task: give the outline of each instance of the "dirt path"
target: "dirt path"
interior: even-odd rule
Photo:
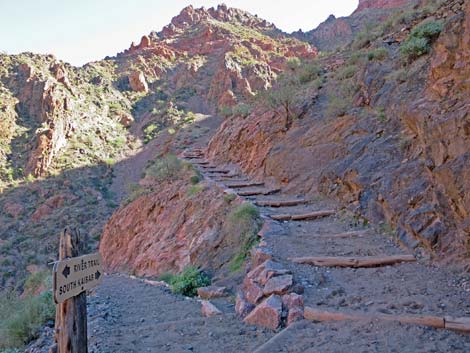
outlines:
[[[201,314],[201,304],[196,300],[173,294],[165,287],[150,285],[138,280],[123,276],[113,275],[105,278],[103,284],[98,287],[95,294],[89,297],[89,353],[115,353],[170,352],[174,353],[193,352],[222,352],[226,353],[251,352],[270,338],[274,334],[266,329],[247,326],[238,320],[234,313],[233,304],[224,300],[219,300],[215,303],[224,315],[205,319]]]
[[[398,255],[407,254],[405,250],[397,246],[393,239],[374,228],[357,227],[352,220],[339,213],[313,220],[295,221],[280,221],[264,240],[273,254],[273,259],[281,263],[294,274],[297,283],[302,284],[305,289],[304,296],[305,305],[317,309],[348,313],[387,314],[392,315],[422,315],[470,317],[470,276],[458,275],[445,269],[432,266],[424,258],[412,263],[402,263],[382,267],[360,268],[319,267],[292,262],[292,258],[311,256],[358,256],[362,257]],[[321,346],[321,352],[463,352],[470,351],[470,336],[445,330],[383,322],[308,324],[308,328],[291,333],[289,340],[277,352],[318,352]],[[267,219],[283,214],[301,215],[314,211],[337,209],[336,203],[318,196],[308,203],[291,207],[260,207],[261,215]],[[235,177],[222,173],[207,172],[207,168],[199,167],[206,177],[213,180],[228,179],[219,183],[226,187],[236,180],[249,180],[237,171]],[[281,192],[270,195],[255,195],[245,198],[253,203],[265,201],[285,201],[294,199],[292,195],[286,195]],[[269,191],[264,186],[232,189],[238,194],[250,191]],[[315,333],[316,339],[305,339],[306,332]],[[344,348],[346,343],[355,345],[353,350]],[[212,169],[224,170],[224,165]],[[197,163],[198,159],[192,159],[193,163]]]

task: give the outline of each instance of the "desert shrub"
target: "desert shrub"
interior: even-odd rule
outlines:
[[[223,107],[219,107],[219,113],[222,117],[226,118],[232,116],[232,107],[228,106],[221,106]]]
[[[158,135],[161,131],[161,127],[160,124],[154,123],[150,123],[143,129],[144,135],[144,143],[146,144],[158,136]]]
[[[240,235],[240,248],[231,261],[229,267],[231,271],[237,271],[241,268],[251,249],[258,242],[258,238],[257,234],[260,228],[261,223],[259,211],[256,207],[248,203],[244,203],[233,209],[228,216],[228,225],[230,231]]]
[[[352,103],[350,99],[345,98],[332,94],[333,95],[329,95],[328,100],[327,110],[326,111],[328,115],[333,117],[344,116],[351,105]]]
[[[383,107],[378,107],[376,110],[376,118],[381,122],[386,122],[387,120],[387,118],[385,110]]]
[[[299,71],[299,81],[304,84],[315,80],[319,78],[322,72],[321,68],[318,64],[314,63],[309,63],[302,66]]]
[[[234,200],[236,199],[236,195],[234,194],[225,194],[223,198],[226,203],[230,203]]]
[[[414,60],[421,56],[426,54],[430,51],[432,42],[438,37],[441,32],[443,28],[443,22],[439,21],[425,21],[413,28],[408,37],[403,43],[400,48],[401,56],[409,62]]]
[[[339,69],[336,73],[336,78],[340,80],[343,80],[348,79],[353,77],[357,71],[357,66],[353,65],[348,65],[350,66],[345,66]]]
[[[388,56],[388,51],[384,48],[377,48],[377,49],[369,51],[367,55],[368,60],[371,61],[375,60],[376,61],[381,61],[387,58]]]
[[[195,296],[197,293],[197,288],[206,286],[210,285],[211,281],[208,275],[196,267],[192,266],[188,266],[179,274],[175,275],[165,274],[164,280],[169,284],[171,288],[174,293],[182,294],[186,296]]]
[[[0,327],[0,349],[11,349],[20,347],[37,337],[44,324],[49,320],[53,320],[55,315],[55,306],[52,299],[52,292],[48,291],[36,296],[28,296],[24,298],[19,298],[16,292],[6,292],[0,293]]]
[[[231,113],[235,116],[247,117],[251,112],[251,108],[248,104],[244,103],[239,103],[233,107]]]
[[[190,177],[190,182],[192,185],[196,185],[197,184],[201,181],[201,177],[198,175],[194,175]]]
[[[150,166],[146,169],[145,176],[154,178],[157,182],[171,181],[177,178],[178,175],[183,168],[184,165],[181,160],[171,154],[170,154],[158,159]]]
[[[287,59],[287,67],[292,70],[296,70],[299,66],[300,68],[301,63],[300,59],[296,57],[292,57]]]
[[[204,190],[204,186],[202,185],[193,185],[191,186],[190,186],[187,192],[187,196],[190,197],[192,197],[199,193],[200,191]]]

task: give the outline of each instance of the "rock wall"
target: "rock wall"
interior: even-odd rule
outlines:
[[[238,199],[230,203],[225,201],[223,191],[213,185],[203,184],[203,189],[193,196],[187,193],[191,186],[187,179],[181,179],[176,181],[159,184],[158,191],[140,197],[115,212],[106,225],[100,243],[100,252],[108,269],[112,271],[130,271],[140,276],[157,276],[169,271],[177,273],[190,264],[218,272],[223,269],[237,253],[241,243],[240,235],[228,229],[225,219],[232,208],[242,202]]]
[[[469,169],[470,161],[468,65],[468,32],[469,6],[463,7],[463,1],[452,1],[436,15],[447,18],[447,26],[435,46],[430,57],[418,60],[410,69],[406,82],[385,79],[396,70],[394,53],[391,58],[380,63],[368,62],[364,68],[356,73],[354,79],[361,88],[355,101],[361,109],[351,105],[346,116],[331,118],[325,110],[331,92],[336,89],[338,81],[327,83],[305,118],[295,121],[290,131],[281,131],[282,117],[280,112],[256,112],[247,118],[236,117],[225,122],[209,145],[209,156],[221,163],[238,163],[244,171],[260,179],[264,178],[292,193],[313,195],[319,191],[337,198],[347,207],[376,223],[386,222],[395,228],[398,239],[409,248],[422,247],[442,260],[467,262],[470,238],[469,219],[470,204]],[[384,107],[385,122],[377,119],[375,107]]]

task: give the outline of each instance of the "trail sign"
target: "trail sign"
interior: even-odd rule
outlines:
[[[54,265],[53,275],[54,299],[57,304],[61,303],[68,299],[96,286],[102,281],[103,274],[101,257],[99,253],[95,253],[78,257],[69,258],[58,262]]]

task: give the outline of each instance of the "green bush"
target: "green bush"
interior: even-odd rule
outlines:
[[[148,177],[153,177],[157,182],[171,181],[177,178],[178,175],[183,168],[183,164],[180,159],[173,155],[170,154],[158,159],[150,166],[146,170],[145,175]]]
[[[187,194],[188,197],[192,197],[199,193],[200,191],[204,190],[204,186],[202,185],[193,185],[188,189]]]
[[[219,113],[222,117],[226,118],[230,116],[232,116],[232,107],[228,106],[221,106],[223,107],[219,107]]]
[[[261,222],[260,215],[258,209],[249,203],[244,203],[232,210],[228,216],[228,223],[230,231],[240,235],[240,247],[236,255],[232,259],[229,265],[230,271],[237,271],[241,268],[249,253],[252,247],[255,246],[259,239],[257,234],[260,228]]]
[[[412,29],[408,37],[403,43],[400,48],[401,55],[409,62],[416,59],[421,56],[429,53],[431,46],[432,42],[438,37],[441,32],[443,28],[443,22],[439,21],[427,21],[421,23]]]
[[[311,64],[305,64],[305,65],[301,67],[299,75],[299,82],[303,84],[314,81],[320,77],[322,72],[321,68],[318,64],[314,63],[309,63]]]
[[[190,177],[190,182],[192,185],[196,185],[197,184],[201,181],[201,177],[198,175],[194,175]]]
[[[357,71],[357,66],[353,65],[348,65],[350,66],[345,66],[339,69],[336,73],[336,78],[340,80],[343,80],[348,79],[353,77]]]
[[[381,61],[387,58],[388,56],[388,51],[384,48],[378,48],[374,50],[368,52],[367,57],[369,61]]]
[[[300,68],[301,63],[300,59],[296,57],[292,57],[287,59],[287,67],[292,70],[296,70],[299,66]]]
[[[234,200],[236,199],[236,195],[234,194],[225,194],[223,198],[226,203],[230,203]]]
[[[177,275],[165,274],[164,277],[166,281],[170,286],[174,293],[182,294],[186,296],[195,296],[197,293],[197,288],[206,286],[210,285],[211,281],[208,275],[203,272],[196,267],[192,266],[187,266],[181,273]]]
[[[242,103],[240,103],[235,106],[232,109],[231,113],[235,116],[247,117],[251,112],[251,108],[248,104]]]
[[[46,321],[54,319],[55,313],[55,306],[52,299],[52,293],[48,291],[34,297],[30,296],[20,299],[16,293],[8,292],[0,293],[0,327],[0,349],[10,349],[22,347],[22,346],[38,336],[39,333]]]

